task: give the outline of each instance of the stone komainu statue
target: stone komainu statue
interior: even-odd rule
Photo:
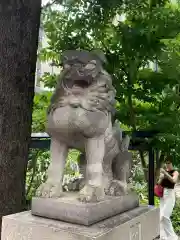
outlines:
[[[117,124],[112,125],[112,115],[114,114],[115,96],[115,90],[112,84],[112,80],[109,74],[104,70],[103,65],[106,60],[102,52],[74,51],[65,51],[62,57],[63,69],[59,78],[56,89],[52,98],[50,106],[48,110],[47,123],[47,132],[51,137],[51,162],[48,171],[48,176],[47,181],[40,186],[37,191],[37,196],[41,197],[52,198],[62,197],[62,188],[63,174],[68,151],[71,147],[80,150],[81,154],[79,163],[81,172],[84,177],[79,185],[79,200],[84,202],[101,201],[105,196],[105,194],[114,196],[127,194],[127,180],[130,174],[131,158],[128,151],[129,141],[129,137],[122,139],[122,132]]]

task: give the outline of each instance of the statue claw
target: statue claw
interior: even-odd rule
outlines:
[[[59,183],[55,183],[47,182],[40,185],[40,186],[37,190],[36,195],[37,197],[48,198],[58,198],[62,196],[62,188],[60,184]]]
[[[83,189],[80,191],[79,196],[79,200],[82,202],[97,202],[103,200],[105,196],[104,189],[100,187],[97,187],[89,185],[85,185]]]

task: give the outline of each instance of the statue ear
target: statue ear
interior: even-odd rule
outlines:
[[[92,50],[91,53],[92,53],[97,57],[99,58],[101,62],[106,64],[107,63],[107,59],[106,59],[105,55],[102,50],[96,49],[94,50]]]
[[[61,55],[61,60],[62,64],[65,64],[69,59],[69,51],[64,51]]]

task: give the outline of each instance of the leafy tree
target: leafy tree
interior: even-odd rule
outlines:
[[[43,95],[42,93],[38,94],[35,94],[34,99],[33,112],[32,119],[33,117],[32,132],[43,132],[45,131],[45,127],[46,117],[47,107],[48,107],[50,103],[50,99],[52,94],[51,92],[43,92]]]
[[[32,116],[32,109],[34,93],[34,76],[36,64],[36,57],[40,17],[41,1],[39,0],[34,1],[32,0],[16,1],[2,0],[0,3],[1,14],[0,15],[0,71],[0,139],[0,194],[0,218],[5,215],[11,214],[22,210],[25,196],[25,177],[28,155],[28,148],[30,139]]]

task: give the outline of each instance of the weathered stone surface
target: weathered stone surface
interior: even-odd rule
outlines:
[[[119,197],[115,197],[107,196],[103,201],[92,203],[83,203],[78,201],[77,198],[78,194],[73,192],[69,193],[64,193],[63,197],[57,199],[49,198],[50,199],[42,198],[32,198],[32,214],[35,215],[68,222],[85,225],[87,226],[116,215],[135,208],[139,206],[139,201],[138,196],[134,193],[130,193],[127,195]]]
[[[90,226],[89,227],[75,224],[67,223],[55,220],[38,217],[32,215],[31,212],[24,212],[12,215],[7,216],[3,218],[2,229],[2,240],[111,240],[152,240],[156,238],[159,234],[159,209],[144,207],[139,207],[137,208],[122,214],[120,214]]]

